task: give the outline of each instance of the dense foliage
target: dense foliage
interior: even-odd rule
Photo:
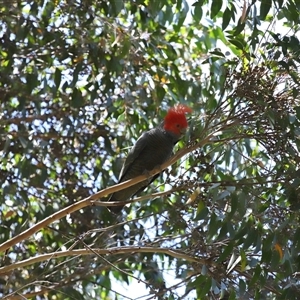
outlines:
[[[214,0],[108,1],[4,1],[0,8],[0,130],[1,134],[0,191],[2,200],[0,204],[0,298],[5,299],[235,299],[300,299],[299,271],[300,267],[299,191],[300,175],[299,144],[300,100],[299,96],[300,30],[300,7],[297,0],[229,1]],[[169,107],[180,102],[191,107],[193,112],[189,117],[189,131],[176,147],[175,156],[164,166],[170,166],[134,203],[128,204],[120,216],[113,216],[103,203],[110,191],[96,192],[115,185],[124,159],[129,149],[142,132],[159,125]]]

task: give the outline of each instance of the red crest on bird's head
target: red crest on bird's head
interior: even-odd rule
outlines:
[[[164,129],[173,133],[177,135],[181,135],[183,132],[188,126],[188,125],[185,114],[190,112],[191,114],[192,110],[191,108],[187,106],[182,104],[179,104],[169,109],[166,116],[165,115],[164,124]]]

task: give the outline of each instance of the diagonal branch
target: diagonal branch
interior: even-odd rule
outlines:
[[[1,267],[0,270],[0,274],[4,274],[12,270],[28,266],[51,259],[55,258],[59,258],[68,256],[91,255],[95,254],[102,255],[109,255],[135,253],[162,253],[173,257],[179,259],[183,259],[187,261],[204,264],[209,263],[215,263],[211,260],[206,258],[196,257],[190,256],[182,252],[168,248],[154,247],[127,246],[123,247],[114,247],[106,249],[82,249],[68,250],[55,252],[44,254],[26,259],[7,266]]]

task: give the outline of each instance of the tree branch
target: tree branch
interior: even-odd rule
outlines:
[[[103,255],[107,255],[135,253],[162,253],[173,257],[179,259],[183,259],[187,261],[204,264],[208,262],[213,263],[210,259],[204,258],[193,257],[186,254],[169,248],[153,247],[127,246],[122,247],[114,247],[106,249],[84,249],[68,250],[43,254],[36,257],[32,257],[22,261],[17,262],[13,264],[6,266],[0,268],[0,274],[4,274],[12,270],[28,266],[51,259],[55,258],[59,258],[68,256],[89,255],[96,254]]]

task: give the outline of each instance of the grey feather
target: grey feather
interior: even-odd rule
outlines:
[[[119,183],[131,179],[148,172],[161,165],[171,157],[174,145],[179,141],[179,136],[165,130],[160,126],[144,133],[143,133],[129,153],[123,165],[119,178]],[[150,184],[159,174],[155,176],[111,195],[109,201],[125,201],[134,195],[140,192]],[[110,210],[116,213],[120,211],[123,207],[123,206],[114,206],[110,207]]]

